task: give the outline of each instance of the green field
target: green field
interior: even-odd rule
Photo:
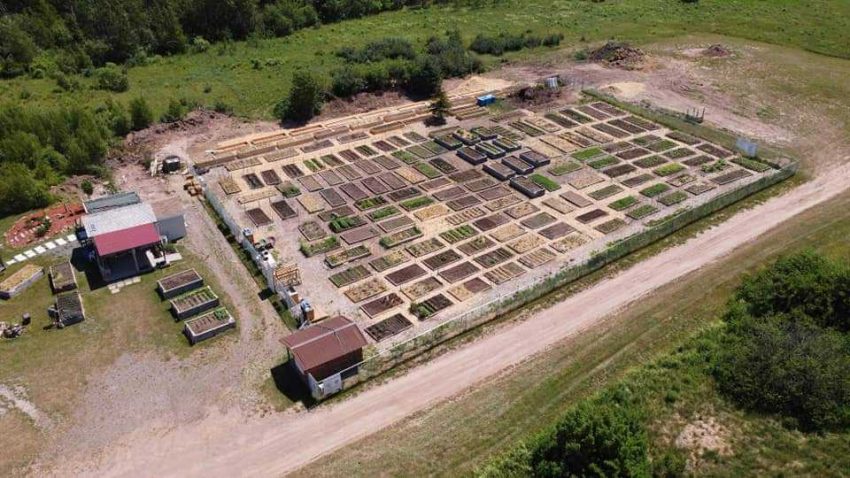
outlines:
[[[164,111],[171,98],[188,98],[209,106],[220,100],[233,107],[237,115],[254,118],[271,118],[273,104],[287,93],[292,70],[306,66],[327,74],[343,62],[334,53],[340,46],[359,46],[373,39],[389,36],[403,36],[421,45],[428,36],[451,29],[460,29],[467,43],[478,33],[496,34],[503,31],[561,32],[566,36],[562,45],[580,50],[589,43],[615,38],[639,43],[689,34],[714,33],[796,47],[827,55],[850,58],[850,2],[835,0],[804,2],[793,0],[705,0],[691,4],[675,0],[613,0],[599,3],[569,0],[498,0],[481,7],[453,6],[402,10],[301,31],[285,38],[239,42],[226,46],[214,46],[204,53],[157,58],[149,65],[133,68],[129,70],[130,90],[117,95],[91,89],[94,79],[79,77],[83,88],[75,92],[57,92],[55,80],[19,78],[0,82],[0,101],[25,103],[28,107],[73,102],[99,105],[111,95],[126,103],[135,96],[145,96],[158,113]],[[536,50],[505,54],[507,59],[537,56]],[[498,60],[490,57],[488,64],[496,64]]]

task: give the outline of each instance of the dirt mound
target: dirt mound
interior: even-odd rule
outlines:
[[[641,67],[647,55],[640,49],[631,47],[628,43],[610,41],[601,47],[588,53],[588,60],[593,62],[604,63],[611,66],[628,69],[633,69]]]
[[[732,55],[732,52],[721,44],[713,44],[703,50],[702,55],[706,57],[717,58],[727,57]]]

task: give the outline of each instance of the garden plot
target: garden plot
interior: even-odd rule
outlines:
[[[658,208],[649,204],[643,204],[633,209],[626,213],[627,216],[632,219],[637,220],[643,219],[654,214],[658,212]]]
[[[353,166],[349,165],[343,165],[336,169],[336,172],[349,181],[353,181],[362,178],[362,174],[357,171]]]
[[[425,300],[420,303],[413,303],[410,308],[411,312],[420,320],[425,320],[432,317],[441,311],[449,307],[454,303],[442,294],[437,294],[437,295]]]
[[[507,242],[526,234],[526,230],[514,223],[510,223],[497,229],[490,234],[492,238],[501,243]]]
[[[387,295],[364,304],[361,308],[369,317],[375,318],[388,311],[403,304],[405,302],[394,292]]]
[[[485,236],[478,236],[458,246],[458,250],[467,255],[473,255],[478,252],[485,250],[491,247],[496,244],[491,239]]]
[[[715,157],[723,159],[729,158],[733,156],[733,153],[708,143],[703,143],[695,148],[703,152]]]
[[[382,172],[384,170],[381,168],[372,161],[368,160],[360,160],[353,164],[367,175],[374,175]]]
[[[380,241],[380,245],[388,249],[401,245],[414,240],[422,236],[423,234],[419,228],[415,226],[393,233],[387,236],[382,237]]]
[[[535,215],[521,221],[520,224],[525,227],[531,229],[538,229],[545,226],[549,225],[556,221],[555,217],[545,212],[540,213]]]
[[[608,234],[613,232],[625,226],[627,224],[622,219],[616,218],[600,224],[594,228],[604,234]]]
[[[341,166],[345,163],[332,154],[327,154],[320,157],[320,159],[327,167],[331,167],[335,168],[336,167]]]
[[[663,153],[663,157],[664,156],[671,159],[677,159],[675,160],[686,158],[692,156],[696,154],[695,152],[687,148],[682,147],[669,151]]]
[[[545,194],[546,190],[528,177],[518,176],[511,179],[509,184],[514,189],[520,192],[531,199],[543,196]]]
[[[401,292],[411,300],[414,301],[419,299],[441,288],[443,285],[437,278],[429,277],[410,285],[402,288]]]
[[[371,279],[351,287],[345,292],[346,297],[354,303],[358,303],[384,293],[387,289],[384,281],[379,278],[371,278]]]
[[[221,179],[218,183],[222,190],[228,195],[232,195],[240,193],[243,190],[238,185],[234,179],[230,177],[226,177]]]
[[[338,288],[345,287],[365,279],[371,276],[371,272],[362,265],[357,265],[329,276],[331,283]]]
[[[335,268],[348,262],[352,262],[370,256],[371,252],[368,247],[361,245],[331,254],[326,255],[325,262],[330,268]]]
[[[507,223],[511,220],[507,216],[501,213],[497,213],[474,221],[472,224],[482,232],[486,232]]]
[[[611,118],[611,115],[600,110],[596,109],[589,105],[583,105],[576,108],[583,113],[588,115],[597,120],[605,120]]]
[[[456,262],[462,258],[462,256],[452,249],[448,249],[429,257],[421,262],[432,271],[441,269]]]
[[[340,186],[340,190],[348,196],[353,200],[357,201],[368,198],[370,196],[358,186],[354,183],[347,183]]]
[[[690,186],[685,189],[688,192],[694,195],[699,195],[714,189],[718,186],[708,183],[699,183]]]
[[[299,230],[304,236],[308,241],[313,241],[324,238],[327,234],[323,227],[318,222],[314,221],[308,221],[303,223],[299,226]]]
[[[431,238],[406,247],[405,249],[409,254],[415,258],[421,257],[437,251],[446,246],[441,241],[436,238]]]
[[[374,177],[367,177],[362,182],[363,186],[369,190],[372,194],[379,195],[389,192],[389,188],[383,183]]]
[[[509,188],[502,186],[498,186],[483,191],[478,194],[483,200],[488,201],[494,200],[506,196],[513,194]]]
[[[699,156],[682,161],[682,165],[683,164],[690,167],[696,167],[705,165],[716,160],[706,155]]]
[[[393,201],[398,202],[417,197],[422,194],[420,190],[414,187],[409,187],[397,190],[387,195],[388,198]]]
[[[448,291],[454,298],[461,302],[467,300],[477,294],[490,290],[491,288],[490,284],[479,278],[473,278],[457,286],[450,288]]]
[[[719,185],[725,185],[753,175],[751,172],[743,169],[739,169],[732,171],[710,179],[710,180]]]
[[[355,213],[353,209],[347,205],[342,206],[329,210],[324,211],[318,214],[318,218],[325,223],[334,219],[342,218],[348,216],[354,215]]]
[[[189,269],[168,276],[162,279],[157,282],[157,290],[163,299],[170,299],[195,289],[202,287],[204,283],[203,278],[193,269]],[[57,266],[52,266],[50,274],[54,292],[72,290],[76,288],[76,282],[63,283],[60,278],[68,274],[62,275],[56,273]],[[73,271],[70,267],[70,264],[66,262],[61,265],[68,265],[68,271],[72,274],[68,277],[73,277]],[[74,285],[70,288],[68,284]]]
[[[514,262],[510,262],[489,271],[484,274],[485,278],[498,285],[508,282],[522,275],[527,271]]]
[[[667,182],[671,185],[677,187],[683,186],[695,182],[697,179],[697,177],[688,173],[684,173],[677,176],[667,179]]]
[[[493,178],[484,178],[465,183],[464,187],[471,192],[478,192],[492,187],[496,185],[497,183]]]
[[[274,170],[265,170],[260,173],[265,184],[271,186],[275,186],[281,183],[281,179]]]
[[[515,255],[507,249],[502,247],[497,248],[492,250],[478,256],[474,259],[476,263],[487,269],[494,267],[510,259]]]
[[[366,221],[360,216],[343,216],[339,217],[335,216],[329,222],[328,226],[332,232],[339,233],[365,225]]]
[[[209,287],[205,287],[175,298],[170,301],[170,307],[176,321],[185,319],[220,306],[220,301],[217,295]]]
[[[567,182],[571,186],[576,189],[581,190],[602,182],[605,180],[603,176],[588,170],[580,170],[570,176]]]
[[[466,194],[466,190],[460,186],[455,186],[438,191],[432,195],[439,201],[446,201],[457,198],[465,194]]]
[[[358,154],[351,150],[343,150],[338,153],[345,161],[352,162],[354,162],[359,160],[362,158]]]
[[[541,247],[540,248],[528,253],[519,258],[519,262],[524,266],[532,270],[542,266],[554,260],[558,256],[554,253]]]
[[[449,175],[448,178],[457,183],[462,183],[470,181],[481,178],[484,174],[478,169],[468,169],[461,172],[454,173]]]
[[[460,211],[477,205],[481,203],[481,199],[472,195],[468,195],[463,197],[450,201],[445,204],[454,211]]]
[[[335,235],[322,240],[309,243],[303,242],[300,245],[301,252],[307,257],[311,257],[315,255],[332,251],[340,247],[339,241]]]
[[[365,332],[376,342],[380,342],[386,339],[399,334],[412,327],[413,323],[406,318],[401,314],[396,314],[377,323],[365,328]]]
[[[509,216],[514,219],[518,219],[530,215],[539,211],[539,207],[529,202],[522,202],[520,204],[505,210],[504,212]]]
[[[429,164],[440,172],[444,174],[452,174],[458,172],[458,168],[446,160],[442,158],[438,157],[430,160]]]
[[[340,236],[347,244],[352,245],[360,243],[378,236],[379,232],[376,228],[370,227],[362,227],[341,234]]]
[[[589,242],[589,240],[586,236],[576,233],[577,234],[572,234],[555,241],[550,244],[551,248],[560,253],[564,254]]]
[[[331,208],[335,208],[346,204],[346,201],[335,189],[331,188],[329,189],[325,189],[319,192],[319,194]]]
[[[550,208],[559,213],[564,214],[568,214],[574,211],[576,209],[563,199],[559,198],[550,198],[543,201],[542,204]]]
[[[394,170],[402,166],[400,163],[394,159],[388,156],[380,156],[371,159],[376,163],[386,170]]]
[[[584,224],[588,224],[593,222],[603,217],[608,216],[608,213],[601,209],[597,208],[585,213],[580,215],[575,218],[577,222]]]
[[[419,278],[427,274],[427,271],[417,264],[412,264],[388,274],[384,277],[392,284],[398,286]]]
[[[323,171],[317,174],[321,177],[331,186],[336,186],[343,183],[345,180],[338,174],[334,171],[330,170],[328,171]]]
[[[571,233],[575,231],[573,227],[563,222],[559,222],[543,229],[537,232],[541,235],[547,239],[552,240],[558,239]]]
[[[445,205],[439,204],[433,204],[433,205],[425,207],[416,211],[414,215],[419,221],[424,222],[443,216],[449,213],[449,209]]]
[[[252,223],[257,227],[263,227],[272,224],[272,220],[262,209],[258,208],[254,208],[246,211],[246,214]]]
[[[391,219],[378,223],[378,226],[385,232],[391,232],[398,229],[408,226],[415,222],[407,216],[397,217],[398,218]]]
[[[486,204],[485,206],[489,211],[493,212],[513,206],[514,206],[524,201],[518,196],[514,195],[510,195],[497,199]]]
[[[600,201],[607,198],[611,197],[625,190],[618,185],[612,184],[597,190],[588,193],[589,196],[595,200]]]
[[[471,207],[460,212],[456,214],[449,216],[446,220],[447,223],[453,226],[457,226],[470,221],[482,217],[487,213],[484,210],[478,207]]]
[[[256,174],[250,173],[243,176],[243,178],[250,189],[254,190],[263,188],[265,186]]]
[[[637,187],[650,181],[656,178],[655,176],[650,174],[646,173],[631,177],[622,181],[622,185],[632,188]]]
[[[285,175],[291,179],[296,179],[301,177],[305,175],[305,174],[297,165],[293,164],[285,165],[282,168]]]
[[[396,250],[376,259],[369,261],[369,265],[377,272],[380,273],[410,261],[410,257],[401,250]]]
[[[423,190],[428,191],[436,190],[448,185],[452,183],[452,181],[444,176],[439,178],[425,182],[419,185]],[[442,200],[444,199],[440,199],[438,196],[438,199]]]
[[[449,283],[455,283],[471,276],[479,272],[479,268],[470,262],[464,262],[460,264],[443,270],[439,274],[440,277]]]
[[[462,225],[441,233],[440,232],[440,237],[448,243],[453,244],[477,235],[479,233],[474,228],[468,225]]]

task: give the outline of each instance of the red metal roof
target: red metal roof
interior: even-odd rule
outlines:
[[[358,327],[352,320],[342,316],[338,316],[293,333],[281,339],[282,343],[288,347],[304,371],[309,371],[320,365],[327,363],[362,348],[367,345],[367,341]]]
[[[160,237],[158,232],[153,224],[144,224],[96,236],[94,239],[94,243],[96,251],[99,256],[104,256],[158,243],[160,242]]]

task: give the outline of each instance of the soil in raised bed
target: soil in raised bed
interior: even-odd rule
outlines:
[[[470,262],[465,262],[444,270],[439,273],[440,277],[450,283],[455,283],[477,273],[480,269]]]
[[[459,211],[471,207],[475,206],[481,203],[481,200],[477,197],[472,195],[468,195],[447,202],[446,205],[454,211]]]
[[[489,238],[485,236],[478,236],[458,246],[458,250],[467,255],[471,255],[489,248],[496,244]]]
[[[567,235],[575,231],[573,227],[565,223],[557,223],[539,231],[538,230],[539,234],[548,239],[551,240],[557,239]]]
[[[384,277],[392,284],[398,286],[404,284],[427,274],[427,271],[417,264],[412,264],[388,274]]]
[[[364,304],[361,308],[365,313],[371,317],[375,317],[386,311],[398,306],[405,302],[394,292],[387,295]]]
[[[497,213],[477,220],[473,222],[474,226],[483,232],[486,232],[507,223],[510,219],[505,215],[501,213]]]
[[[272,219],[260,208],[254,208],[247,211],[246,210],[246,214],[254,225],[257,227],[261,227],[266,226],[272,223]]]
[[[379,235],[378,230],[372,227],[362,227],[357,229],[345,232],[340,236],[347,244],[351,245],[359,243],[375,237]]]
[[[412,327],[413,323],[401,314],[395,314],[390,317],[370,326],[365,329],[366,333],[377,342],[379,342],[396,335]]]
[[[520,224],[525,227],[532,229],[537,229],[548,225],[556,221],[556,218],[548,213],[544,212],[541,212],[522,221]]]
[[[422,261],[423,265],[432,270],[438,270],[451,264],[461,259],[463,257],[451,248],[442,252],[436,254]]]

